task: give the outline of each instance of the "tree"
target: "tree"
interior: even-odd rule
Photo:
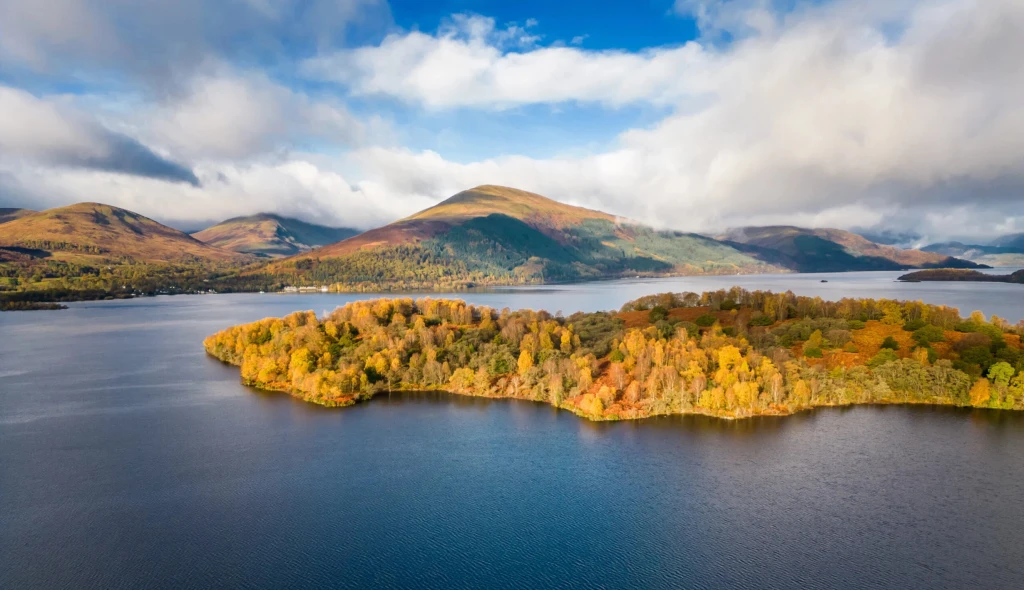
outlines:
[[[612,363],[609,371],[609,375],[616,389],[622,390],[626,387],[628,380],[628,376],[622,363]]]
[[[983,378],[977,381],[971,389],[969,393],[971,404],[976,407],[983,407],[988,405],[991,395],[989,381]]]
[[[1014,368],[1006,362],[998,362],[991,366],[988,373],[988,379],[997,385],[1006,386],[1008,385],[1015,372]]]
[[[534,365],[534,360],[532,355],[525,349],[521,351],[518,361],[518,373],[524,377]]]

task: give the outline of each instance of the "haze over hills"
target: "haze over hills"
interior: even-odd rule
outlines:
[[[0,225],[0,246],[31,257],[82,264],[129,260],[136,262],[159,263],[202,261],[217,262],[244,262],[248,257],[205,244],[186,234],[131,211],[97,203],[80,203],[73,205],[29,214]]]
[[[1024,252],[1024,233],[1019,233],[1015,234],[1011,234],[1002,236],[996,239],[992,243],[992,245],[997,247],[1012,248]]]
[[[331,244],[358,234],[358,230],[347,228],[338,228],[309,223],[296,219],[268,213],[262,213],[256,215],[232,218],[190,235],[195,238],[209,245],[228,250],[267,257],[280,257],[293,255],[310,250],[315,247]]]
[[[36,212],[32,210],[16,208],[0,208],[0,224],[15,220]]]
[[[922,251],[937,253],[965,259],[982,264],[999,267],[1012,266],[1024,266],[1024,234],[1016,234],[1001,237],[993,241],[991,245],[967,244],[955,241],[932,244],[923,247]]]
[[[718,238],[755,257],[801,272],[834,272],[880,270],[896,270],[916,268],[976,268],[977,264],[942,254],[912,250],[874,243],[855,233],[836,229],[811,229],[788,226],[769,226],[740,228],[730,230]]]

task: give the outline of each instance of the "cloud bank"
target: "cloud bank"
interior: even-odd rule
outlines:
[[[302,3],[253,1],[239,22],[260,23],[252,41],[226,40],[220,31],[195,40],[203,58],[174,58],[177,82],[168,90],[139,74],[136,92],[116,94],[96,111],[84,112],[75,100],[7,88],[0,97],[38,120],[43,133],[28,135],[9,122],[0,123],[0,148],[20,162],[0,169],[45,202],[102,198],[171,219],[209,219],[263,209],[363,227],[397,218],[479,183],[506,184],[658,225],[692,231],[713,231],[729,226],[770,223],[908,229],[936,239],[1024,230],[1024,69],[1018,65],[1024,50],[1024,4],[1016,0],[839,0],[811,4],[763,0],[677,0],[673,10],[697,19],[702,35],[673,45],[626,50],[590,50],[583,38],[541,43],[543,22],[504,26],[483,15],[453,15],[434,31],[385,29],[374,43],[337,44],[328,32],[289,51],[289,72],[241,62],[239,55],[263,55],[259,39],[285,38],[305,20],[292,18]],[[456,161],[442,151],[409,147],[418,120],[442,119],[458,125],[459,113],[482,112],[509,125],[542,109],[551,121],[585,111],[600,125],[601,113],[650,108],[666,113],[656,122],[617,130],[599,149],[567,142],[553,158],[512,153]],[[55,41],[63,21],[44,20],[33,7],[35,20],[11,37],[0,23],[0,59],[42,71],[67,58]],[[119,68],[137,42],[111,23],[110,10],[81,0],[62,0],[97,22],[90,30],[110,32],[109,42],[80,33],[69,37],[98,68]],[[364,11],[387,11],[377,3],[343,2],[332,20],[362,23]],[[172,47],[157,33],[154,44]]]

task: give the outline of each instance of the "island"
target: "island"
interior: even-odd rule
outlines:
[[[900,276],[898,280],[906,282],[935,281],[966,281],[989,282],[998,282],[1024,284],[1024,270],[1020,270],[1008,275],[987,274],[976,270],[966,269],[929,269],[910,273]]]
[[[0,311],[24,311],[47,310],[63,310],[69,308],[65,305],[51,302],[44,302],[17,300],[6,300],[0,296]]]
[[[467,395],[542,401],[592,420],[616,420],[689,413],[728,418],[790,414],[815,407],[860,404],[929,404],[1014,410],[1024,410],[1024,354],[1021,349],[1024,321],[1012,326],[1003,319],[974,312],[965,320],[955,308],[894,300],[846,299],[838,301],[737,288],[712,292],[651,295],[628,303],[618,312],[577,313],[564,318],[545,311],[494,309],[451,299],[383,298],[350,303],[321,318],[309,311],[232,327],[208,337],[203,344],[209,355],[240,368],[243,383],[264,390],[281,391],[322,406],[348,406],[383,392],[441,390]]]

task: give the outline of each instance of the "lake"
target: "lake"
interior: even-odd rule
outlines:
[[[72,304],[68,311],[0,313],[0,588],[404,587],[409,588],[549,587],[750,588],[1024,588],[1024,413],[917,407],[856,407],[734,422],[695,417],[592,424],[546,405],[432,394],[397,394],[347,409],[326,409],[240,386],[238,371],[205,356],[201,339],[229,325],[307,308],[322,312],[366,295],[246,295],[164,297]],[[981,310],[1015,321],[1024,318],[1024,285],[892,282],[899,273],[851,273],[839,275],[791,275],[658,279],[460,293],[457,297],[494,307],[528,307],[564,311],[616,309],[629,299],[654,292],[716,289],[736,285],[824,296],[895,297]]]

